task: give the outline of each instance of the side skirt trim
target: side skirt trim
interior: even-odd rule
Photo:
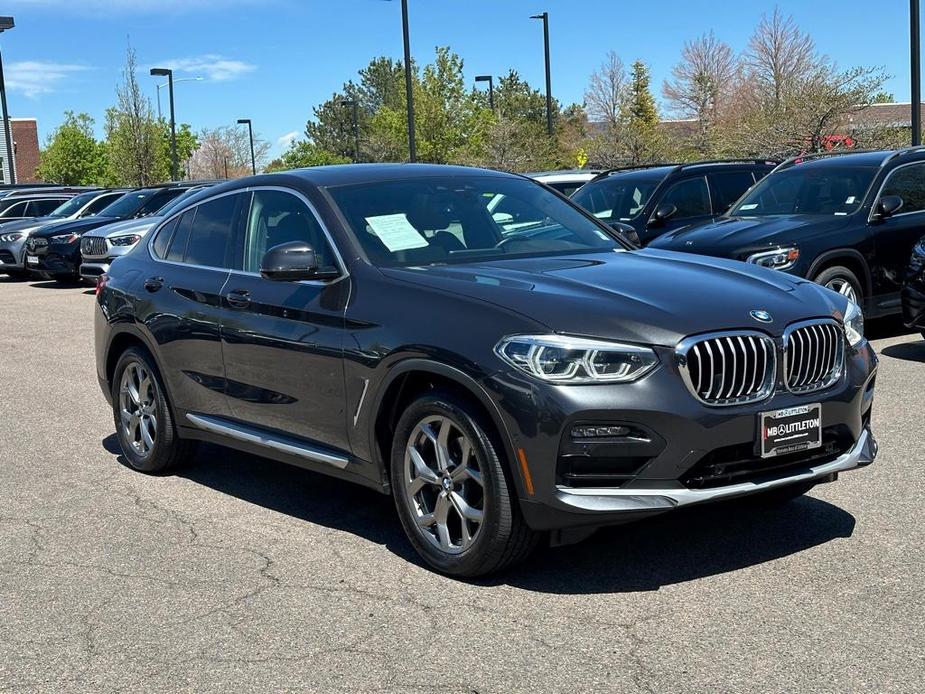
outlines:
[[[274,435],[262,430],[220,418],[211,416],[187,413],[185,418],[195,426],[206,431],[270,449],[316,462],[331,465],[340,469],[345,469],[349,463],[349,459],[345,456],[339,455],[291,438],[279,435]]]

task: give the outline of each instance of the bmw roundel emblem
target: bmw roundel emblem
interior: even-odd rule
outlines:
[[[757,321],[764,323],[769,323],[773,322],[773,318],[770,313],[765,310],[752,310],[749,315]]]

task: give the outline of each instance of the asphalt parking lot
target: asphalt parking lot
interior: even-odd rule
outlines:
[[[920,691],[925,680],[925,489],[925,342],[890,325],[872,325],[881,362],[874,422],[882,453],[876,463],[776,510],[738,502],[600,532],[581,545],[540,552],[527,564],[489,581],[465,583],[438,576],[417,562],[386,497],[311,473],[213,446],[202,446],[196,463],[169,477],[145,477],[120,464],[111,416],[94,376],[91,290],[2,280],[0,290],[0,691],[56,692],[117,691],[440,691],[453,692],[652,691]]]

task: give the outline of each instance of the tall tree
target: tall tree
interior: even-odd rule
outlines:
[[[625,65],[614,51],[609,51],[603,64],[592,74],[585,92],[585,102],[588,115],[592,118],[611,127],[619,126],[627,97],[628,81]]]
[[[730,104],[740,72],[740,62],[728,44],[719,41],[711,31],[694,40],[686,42],[682,50],[681,61],[672,69],[672,78],[663,83],[663,93],[674,112],[684,118],[697,120],[698,132],[695,148],[699,155],[706,155],[715,149],[714,131],[724,111]]]
[[[281,157],[269,163],[266,168],[266,172],[282,171],[300,168],[349,163],[349,159],[326,151],[305,140],[294,140]]]
[[[758,97],[779,108],[792,91],[818,72],[820,61],[813,39],[808,33],[802,31],[791,16],[784,16],[776,6],[771,16],[763,15],[750,40],[744,56],[749,82],[753,85]]]
[[[41,156],[41,163],[36,171],[36,176],[42,180],[68,185],[97,185],[104,182],[106,174],[106,151],[96,139],[93,130],[94,120],[87,114],[68,111],[62,124],[51,133]]]
[[[166,180],[169,170],[163,157],[163,131],[154,115],[150,99],[144,96],[137,79],[137,59],[133,47],[128,47],[122,81],[116,88],[117,105],[107,111],[105,126],[110,175],[115,182],[127,185],[146,185]]]

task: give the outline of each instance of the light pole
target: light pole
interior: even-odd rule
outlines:
[[[407,109],[407,119],[409,146],[409,159],[411,163],[416,162],[416,150],[413,93],[412,73],[409,32],[409,28],[408,7],[407,0],[401,0],[402,8],[403,36]]]
[[[2,102],[2,114],[7,155],[7,164],[9,171],[9,183],[16,184],[15,162],[11,132],[11,125],[7,105],[5,81],[4,80],[2,62],[2,56],[0,56],[0,102]],[[15,25],[13,17],[5,16],[0,18],[0,33],[13,28]]]
[[[161,110],[160,89],[168,85],[168,83],[165,83],[157,85],[156,84],[157,92],[158,120],[162,117]],[[193,77],[182,78],[174,80],[174,84],[191,81],[203,81],[205,77],[199,76]]]
[[[251,119],[238,119],[237,124],[246,124],[248,127],[250,146],[252,165],[252,174],[256,176],[256,167],[254,143],[252,124]]]
[[[352,120],[354,140],[354,161],[355,163],[360,161],[359,129],[358,118],[358,104],[357,100],[354,99],[350,100],[342,100],[341,105],[345,107],[352,106]]]
[[[921,146],[921,62],[920,39],[920,0],[910,0],[910,42],[911,66],[912,146]]]
[[[487,81],[489,86],[489,94],[490,108],[493,112],[495,108],[494,104],[493,83],[493,77],[490,75],[480,75],[475,77],[475,82],[483,82]]]
[[[152,68],[149,73],[153,76],[166,76],[168,79],[168,85],[170,108],[171,148],[171,174],[172,180],[178,180],[178,164],[176,136],[173,79],[172,70],[165,68]]]
[[[548,12],[544,12],[540,14],[531,16],[530,19],[539,19],[543,20],[544,34],[545,64],[546,92],[547,128],[548,135],[552,136],[553,132],[552,102],[551,87],[550,62],[548,20]]]

